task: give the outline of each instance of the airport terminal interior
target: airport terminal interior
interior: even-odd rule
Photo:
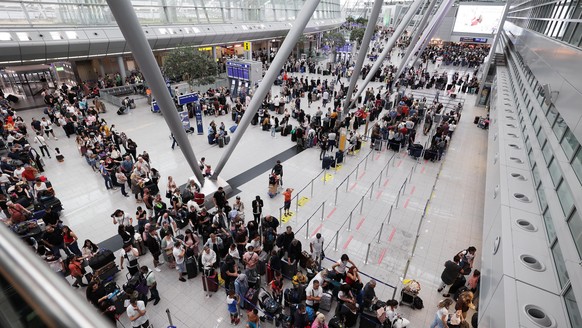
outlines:
[[[0,0],[0,192],[0,326],[5,327],[328,327],[486,327],[581,327],[582,269],[582,112],[582,0],[459,1],[455,0],[374,1],[370,0],[211,0]]]

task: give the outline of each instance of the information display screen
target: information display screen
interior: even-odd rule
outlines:
[[[503,14],[504,6],[474,5],[460,5],[457,14],[455,23],[453,28],[453,32],[483,34],[495,34],[496,32]]]

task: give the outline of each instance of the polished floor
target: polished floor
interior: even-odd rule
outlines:
[[[361,270],[364,283],[373,278],[379,281],[377,293],[381,299],[399,298],[402,278],[418,280],[422,286],[421,296],[426,307],[421,311],[404,306],[399,311],[413,323],[409,327],[428,327],[436,311],[436,304],[442,297],[436,292],[444,262],[460,250],[472,245],[478,248],[475,268],[479,268],[481,247],[487,130],[478,129],[473,123],[473,116],[485,115],[485,109],[473,107],[476,96],[460,94],[465,103],[462,117],[445,157],[441,162],[428,162],[411,158],[404,151],[397,153],[388,150],[372,151],[366,142],[356,155],[347,156],[341,167],[322,172],[318,149],[310,149],[284,159],[284,187],[294,188],[296,197],[293,201],[292,216],[283,218],[284,224],[292,226],[304,248],[308,250],[308,239],[320,231],[326,240],[326,256],[334,261],[346,252]],[[51,148],[58,147],[65,156],[65,162],[46,159],[46,172],[64,206],[63,219],[74,230],[81,240],[88,239],[97,242],[118,238],[110,216],[117,207],[133,214],[137,205],[132,198],[125,198],[117,191],[107,191],[102,178],[89,167],[80,155],[73,138],[68,140],[61,129],[56,128],[58,139],[48,141]],[[224,293],[220,292],[210,299],[205,299],[200,277],[187,282],[179,282],[176,271],[165,267],[156,275],[162,300],[157,306],[149,305],[146,310],[155,328],[169,325],[165,310],[170,309],[176,327],[224,327],[229,325]],[[244,178],[245,184],[235,186],[246,205],[247,217],[251,217],[250,202],[259,194],[265,201],[264,213],[279,216],[283,201],[281,194],[271,199],[267,195],[267,174],[279,154],[287,154],[295,145],[289,137],[273,136],[256,126],[250,126],[220,176],[225,180],[240,178],[241,173],[257,166],[266,167],[265,172],[255,172]],[[161,172],[160,190],[164,193],[167,176],[173,176],[177,183],[184,183],[191,174],[179,149],[172,150],[169,130],[161,116],[150,112],[144,99],[137,99],[137,108],[127,115],[117,116],[112,108],[102,118],[137,142],[139,152],[147,150],[152,159],[152,166]],[[207,163],[212,164],[218,161],[224,150],[207,144],[205,134],[189,136],[196,157],[205,157]],[[228,127],[233,124],[228,115],[219,117],[204,117],[205,132],[210,121],[223,122]],[[26,120],[43,115],[41,110],[19,112]],[[307,99],[302,99],[302,108],[314,114],[320,101],[307,108]],[[152,266],[149,252],[139,263]],[[125,282],[125,271],[117,276],[120,285]],[[129,328],[128,319],[123,315],[120,323]],[[418,142],[425,145],[426,137],[419,133]],[[435,95],[431,92],[418,91],[418,95]],[[453,66],[439,69],[452,72]],[[278,93],[278,87],[273,87],[273,92]]]

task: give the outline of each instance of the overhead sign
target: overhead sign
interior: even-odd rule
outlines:
[[[192,93],[194,94],[190,94],[182,95],[178,96],[178,102],[181,106],[182,105],[189,103],[196,102],[200,99],[199,98],[198,94],[196,94]]]
[[[488,38],[480,38],[464,37],[460,37],[460,42],[475,43],[486,43],[488,40]]]
[[[251,65],[247,63],[243,63],[235,61],[228,61],[226,67],[227,65],[227,76],[231,78],[242,80],[247,80],[247,82],[250,78],[249,74],[250,76]]]
[[[251,51],[251,42],[244,42],[244,50],[247,51]]]

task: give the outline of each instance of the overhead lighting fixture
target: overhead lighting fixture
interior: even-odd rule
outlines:
[[[62,40],[63,38],[60,32],[50,32],[51,38],[54,40]]]
[[[27,32],[16,32],[17,36],[20,41],[30,41],[31,39],[28,34]]]
[[[0,32],[0,41],[12,41],[12,37],[10,33],[8,32]]]
[[[65,33],[68,39],[77,39],[79,38],[77,32],[75,31],[66,31]]]

